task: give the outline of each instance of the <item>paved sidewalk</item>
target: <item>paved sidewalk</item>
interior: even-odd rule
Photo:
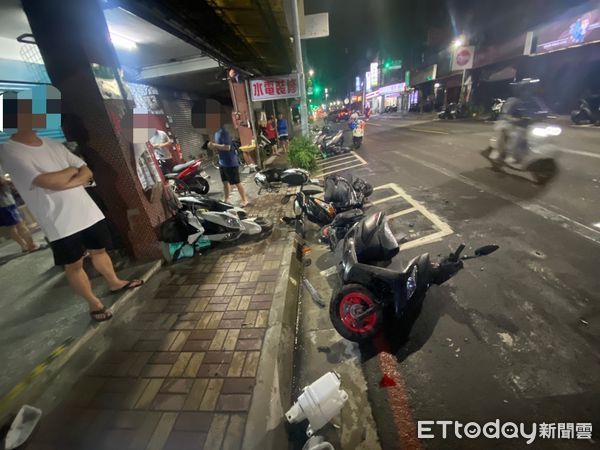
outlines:
[[[216,248],[185,262],[171,266],[163,272],[164,280],[154,292],[148,291],[131,320],[121,320],[107,326],[112,338],[110,346],[71,387],[69,393],[55,409],[44,416],[26,449],[95,449],[174,449],[244,449],[242,442],[257,380],[257,375],[272,306],[284,300],[274,295],[279,281],[289,265],[289,229],[280,224],[268,239],[227,248]],[[257,198],[255,206],[248,210],[252,216],[258,213],[273,220],[281,216],[284,208],[279,201],[281,194],[266,194]]]

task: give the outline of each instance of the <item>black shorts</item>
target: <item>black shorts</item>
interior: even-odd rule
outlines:
[[[111,238],[109,229],[105,220],[101,220],[95,224],[83,230],[61,239],[51,242],[50,245],[54,257],[55,265],[62,266],[74,263],[80,260],[84,255],[87,250],[94,250],[107,249],[111,247]]]
[[[239,167],[224,167],[220,166],[220,174],[222,182],[226,182],[230,184],[236,185],[240,183],[240,178]]]
[[[282,135],[284,136],[279,136],[279,141],[286,141],[288,140],[288,136],[286,135]]]

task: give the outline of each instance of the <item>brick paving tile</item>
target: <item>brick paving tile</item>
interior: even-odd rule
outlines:
[[[177,417],[177,413],[167,412],[168,413],[163,413],[157,425],[145,450],[163,450]]]
[[[182,376],[193,354],[194,353],[188,352],[183,352],[179,354],[177,361],[173,365],[169,373],[169,377],[178,377]]]
[[[237,377],[241,376],[242,371],[244,364],[247,352],[234,352],[230,366],[226,377]]]
[[[244,377],[255,377],[257,369],[260,356],[260,352],[258,351],[247,352],[246,360],[241,375]]]
[[[221,352],[223,351],[210,351],[205,353],[204,363],[214,363],[218,364],[223,363],[230,363],[232,360],[233,352],[229,351]]]
[[[189,411],[195,411],[199,409],[208,385],[208,379],[195,379],[191,390],[187,397],[182,409]]]
[[[152,403],[155,397],[158,393],[163,382],[163,379],[150,379],[141,395],[137,401],[135,405],[135,409],[148,409]]]
[[[152,403],[151,407],[153,410],[166,411],[180,411],[183,407],[186,399],[186,395],[182,394],[164,394],[158,393],[155,397]]]
[[[231,299],[231,296],[215,296],[211,298],[210,297],[209,304],[219,304],[223,303],[228,305]]]
[[[157,352],[152,355],[149,361],[152,364],[171,364],[175,363],[179,355],[179,352]]]
[[[194,340],[211,340],[215,337],[216,333],[216,330],[195,330],[190,334],[189,339]]]
[[[229,312],[225,312],[223,316],[223,320],[230,319],[241,319],[245,318],[245,312],[243,311],[227,311]]]
[[[172,366],[168,364],[148,364],[142,371],[141,376],[147,378],[162,378],[167,377],[172,367]]]
[[[206,306],[205,311],[218,311],[223,312],[227,310],[227,306],[229,306],[225,303],[210,303]]]
[[[208,432],[214,415],[213,413],[205,412],[181,412],[178,416],[173,429],[177,431],[199,431]]]
[[[267,281],[275,282],[278,280],[278,276],[276,275],[261,275],[258,277],[258,281],[261,282],[269,282]]]
[[[207,298],[203,298],[205,299],[197,299],[196,306],[194,310],[196,312],[203,312],[208,304],[209,303],[209,299]]]
[[[239,339],[259,339],[263,338],[265,333],[265,329],[261,329],[254,328],[250,329],[244,329],[240,330],[239,337]]]
[[[165,305],[164,312],[175,313],[180,313],[185,312],[186,306],[185,304],[170,304],[166,306]]]
[[[219,285],[218,284],[206,283],[207,284],[203,284],[198,287],[198,292],[200,295],[201,291],[215,290],[217,289]]]
[[[198,312],[189,312],[180,316],[180,320],[183,321],[192,321],[195,323],[194,324],[201,318],[201,314]],[[194,326],[191,327],[194,328]]]
[[[239,329],[231,329],[227,331],[227,336],[224,343],[223,344],[223,350],[233,351],[235,348],[240,331]]]
[[[248,310],[270,310],[272,302],[271,301],[261,302],[256,302],[252,301],[249,305]]]
[[[248,326],[253,327],[256,321],[257,315],[258,317],[258,312],[254,310],[251,310],[247,311],[246,316],[244,320],[242,325],[244,326]]]
[[[244,289],[236,288],[233,294],[236,295],[250,295],[254,293],[254,288],[248,288]]]
[[[227,312],[228,311],[233,311],[237,310],[240,303],[242,297],[240,296],[231,296],[231,298],[228,304]]]
[[[227,335],[227,330],[225,329],[218,329],[216,332],[214,337],[210,345],[209,349],[213,351],[220,350],[222,347]]]
[[[134,450],[141,450],[146,448],[152,436],[158,425],[161,418],[161,412],[155,412],[143,411],[143,422],[136,430],[134,437],[130,444],[129,449]]]
[[[250,404],[251,398],[251,394],[228,394],[224,395],[220,395],[217,404],[217,411],[233,411],[237,412],[244,411],[248,411]]]
[[[223,394],[251,394],[256,381],[254,378],[227,378],[224,382],[221,392]]]
[[[202,449],[206,440],[207,434],[202,432],[180,431],[172,431],[169,436],[163,450],[195,450]]]
[[[215,449],[219,449],[222,443],[228,426],[229,419],[229,415],[225,414],[215,414],[205,442],[205,448],[210,450]]]
[[[270,311],[268,310],[259,310],[257,319],[255,323],[255,327],[260,328],[266,328],[268,325],[269,315]]]
[[[208,350],[210,347],[210,341],[206,340],[188,340],[184,345],[182,349],[182,351],[189,352],[196,352],[200,351],[200,352]]]
[[[199,406],[199,410],[204,411],[214,411],[224,380],[220,378],[214,378],[209,380],[204,396]]]
[[[227,375],[229,368],[229,363],[214,363],[210,364],[203,362],[198,371],[197,374],[198,377],[223,377]]]
[[[244,321],[243,317],[239,319],[225,319],[221,320],[219,324],[219,328],[230,329],[237,328],[241,328],[244,322]]]
[[[184,330],[178,333],[175,338],[172,342],[169,348],[169,351],[181,351],[182,348],[192,331],[188,331]]]
[[[239,340],[236,346],[236,350],[244,351],[253,350],[260,350],[262,347],[262,339],[246,339],[244,340]]]
[[[242,275],[242,274],[225,273],[221,281],[223,283],[236,283],[241,281]]]
[[[140,428],[143,424],[145,417],[146,412],[142,411],[119,411],[112,415],[106,425],[107,428],[114,429],[135,429]]]
[[[165,335],[161,341],[161,346],[157,349],[161,351],[166,351],[170,350],[171,346],[174,342],[175,340],[178,336],[180,332],[175,330],[176,331],[170,331]]]
[[[129,409],[133,409],[136,405],[147,388],[149,384],[150,380],[148,379],[136,379],[135,385],[126,393],[124,403],[125,408]]]
[[[175,323],[173,327],[173,329],[178,330],[190,330],[194,329],[197,322],[197,318],[196,320],[181,320]]]
[[[230,416],[229,423],[225,437],[222,446],[222,450],[240,450],[245,426],[246,418],[244,414],[234,414]]]
[[[218,328],[218,325],[223,316],[223,312],[214,312],[209,314],[211,314],[211,316],[206,328],[209,329],[214,329]]]
[[[163,381],[160,391],[161,393],[180,394],[187,394],[191,391],[193,384],[193,379],[177,378],[169,378]]]
[[[248,306],[250,302],[251,298],[251,296],[242,296],[240,300],[239,305],[237,309],[240,310],[244,311],[248,309]]]
[[[188,377],[195,378],[198,371],[203,361],[205,353],[201,352],[197,353],[193,353],[190,360],[188,364],[185,368],[182,375],[184,377]]]
[[[258,295],[253,295],[251,301],[254,302],[263,302],[272,301],[273,297],[273,295],[271,294],[260,294]]]

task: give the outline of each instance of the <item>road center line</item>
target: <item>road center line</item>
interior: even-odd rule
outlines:
[[[497,192],[485,185],[459,174],[454,173],[442,167],[402,153],[398,151],[394,151],[395,154],[438,172],[450,178],[454,178],[474,188],[500,198],[536,215],[555,223],[566,229],[575,233],[597,244],[600,244],[600,232],[592,228],[562,214],[553,211],[541,205],[527,201],[523,201],[509,194]]]

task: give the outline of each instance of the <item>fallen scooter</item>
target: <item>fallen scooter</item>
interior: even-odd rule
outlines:
[[[398,242],[393,235],[383,212],[378,212],[364,219],[351,229],[343,242],[342,260],[338,268],[342,286],[333,296],[330,305],[330,318],[334,327],[344,338],[356,342],[363,342],[370,339],[383,329],[384,316],[389,309],[397,319],[410,309],[420,307],[431,284],[442,284],[463,268],[463,261],[489,254],[498,249],[497,245],[488,245],[475,250],[472,256],[460,256],[466,246],[460,245],[455,251],[438,263],[432,263],[427,253],[418,256],[404,266],[397,257],[399,250]]]

